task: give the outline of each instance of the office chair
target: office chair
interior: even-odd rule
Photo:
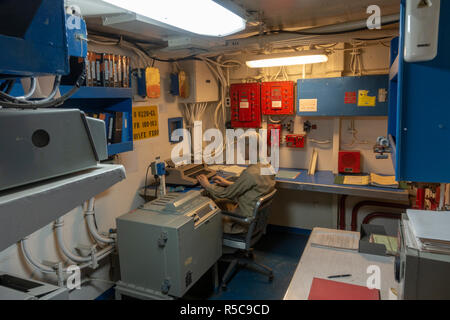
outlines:
[[[223,245],[230,248],[237,249],[233,254],[225,254],[220,260],[230,263],[222,279],[221,288],[226,290],[229,279],[236,266],[245,266],[265,275],[272,281],[274,276],[272,270],[268,267],[256,262],[253,252],[253,247],[261,238],[265,234],[271,205],[274,197],[277,191],[275,189],[274,191],[260,198],[256,204],[254,211],[253,216],[247,218],[228,212],[222,212],[223,215],[238,223],[245,224],[249,226],[247,233],[239,234],[223,234]]]

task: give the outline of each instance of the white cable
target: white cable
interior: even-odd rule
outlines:
[[[282,120],[273,120],[271,116],[267,117],[269,118],[269,121],[273,123],[278,124],[282,122]]]
[[[58,244],[65,256],[72,261],[78,263],[91,262],[95,258],[99,260],[104,257],[110,254],[114,249],[111,245],[104,248],[100,251],[96,253],[94,258],[90,255],[86,257],[80,256],[73,253],[65,246],[64,239],[62,229],[64,222],[62,218],[60,218],[55,222],[55,227]]]
[[[25,238],[21,240],[21,245],[22,251],[27,261],[37,269],[44,273],[54,273],[57,271],[56,270],[48,266],[44,265],[38,261],[34,259],[29,251],[27,243],[28,237]]]
[[[319,140],[308,138],[308,142],[310,142],[318,144],[330,144],[333,142],[330,140]]]
[[[22,251],[28,263],[29,263],[37,269],[41,271],[43,273],[56,273],[59,271],[55,268],[52,268],[43,264],[35,259],[33,257],[28,247],[27,240],[28,242],[28,237],[25,238],[20,241],[21,245]],[[77,266],[81,269],[87,268],[86,267],[90,266],[90,263],[85,263]],[[67,272],[67,268],[63,268],[62,272]],[[55,263],[55,266],[59,264],[60,263]]]

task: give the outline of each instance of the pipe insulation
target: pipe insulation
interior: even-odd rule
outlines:
[[[106,244],[111,244],[115,243],[115,240],[111,238],[106,237],[100,234],[99,233],[95,225],[94,216],[95,212],[94,210],[95,198],[91,198],[87,203],[87,205],[85,211],[85,216],[90,234],[93,236],[96,241]]]

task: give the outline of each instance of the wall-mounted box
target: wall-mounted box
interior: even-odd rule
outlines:
[[[177,117],[179,118],[172,118],[168,119],[169,140],[170,143],[177,143],[183,141],[183,136],[172,136],[175,131],[179,129],[183,129],[183,118],[181,117]]]
[[[290,81],[279,81],[277,82],[266,82],[262,83],[261,88],[261,101],[262,113],[265,115],[292,115],[294,112],[295,99],[294,96],[294,83]]]
[[[258,83],[248,83],[246,84],[234,84],[230,86],[231,106],[231,122],[233,128],[261,128],[261,106],[260,101],[261,85]]]
[[[401,5],[401,15],[399,47],[393,46],[391,51],[391,86],[395,89],[389,94],[397,94],[397,99],[391,99],[389,122],[389,132],[393,149],[392,160],[394,161],[397,181],[408,181],[432,183],[450,183],[449,159],[450,155],[450,112],[448,95],[450,79],[450,40],[450,1],[441,1],[440,6],[439,37],[437,57],[430,61],[410,63],[404,60],[407,21],[406,12],[406,2],[402,0]]]
[[[280,124],[268,124],[267,131],[268,129],[267,136],[268,144],[269,146],[273,146],[272,143],[272,132],[274,135],[274,141],[276,146],[280,146],[282,142],[282,125]]]
[[[388,116],[388,99],[389,75],[376,75],[374,76],[348,77],[313,79],[302,79],[298,80],[297,93],[297,114],[300,116]]]
[[[306,141],[306,137],[305,135],[301,135],[293,134],[291,135],[286,135],[286,146],[289,148],[294,148],[303,149],[305,146]]]
[[[339,152],[338,161],[338,167],[339,173],[361,173],[361,155],[360,151],[341,151]]]
[[[180,97],[179,102],[184,103],[191,103],[214,102],[219,101],[219,89],[218,82],[217,78],[203,61],[189,60],[184,62],[180,62],[179,64],[182,70],[186,72],[187,76],[189,79],[189,97],[185,99],[181,98]]]

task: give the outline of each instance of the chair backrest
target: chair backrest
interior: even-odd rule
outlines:
[[[270,193],[260,198],[257,202],[254,211],[253,216],[253,220],[249,227],[249,229],[246,238],[246,247],[249,248],[253,246],[263,235],[266,229],[271,207],[274,198],[277,192],[276,188]]]

